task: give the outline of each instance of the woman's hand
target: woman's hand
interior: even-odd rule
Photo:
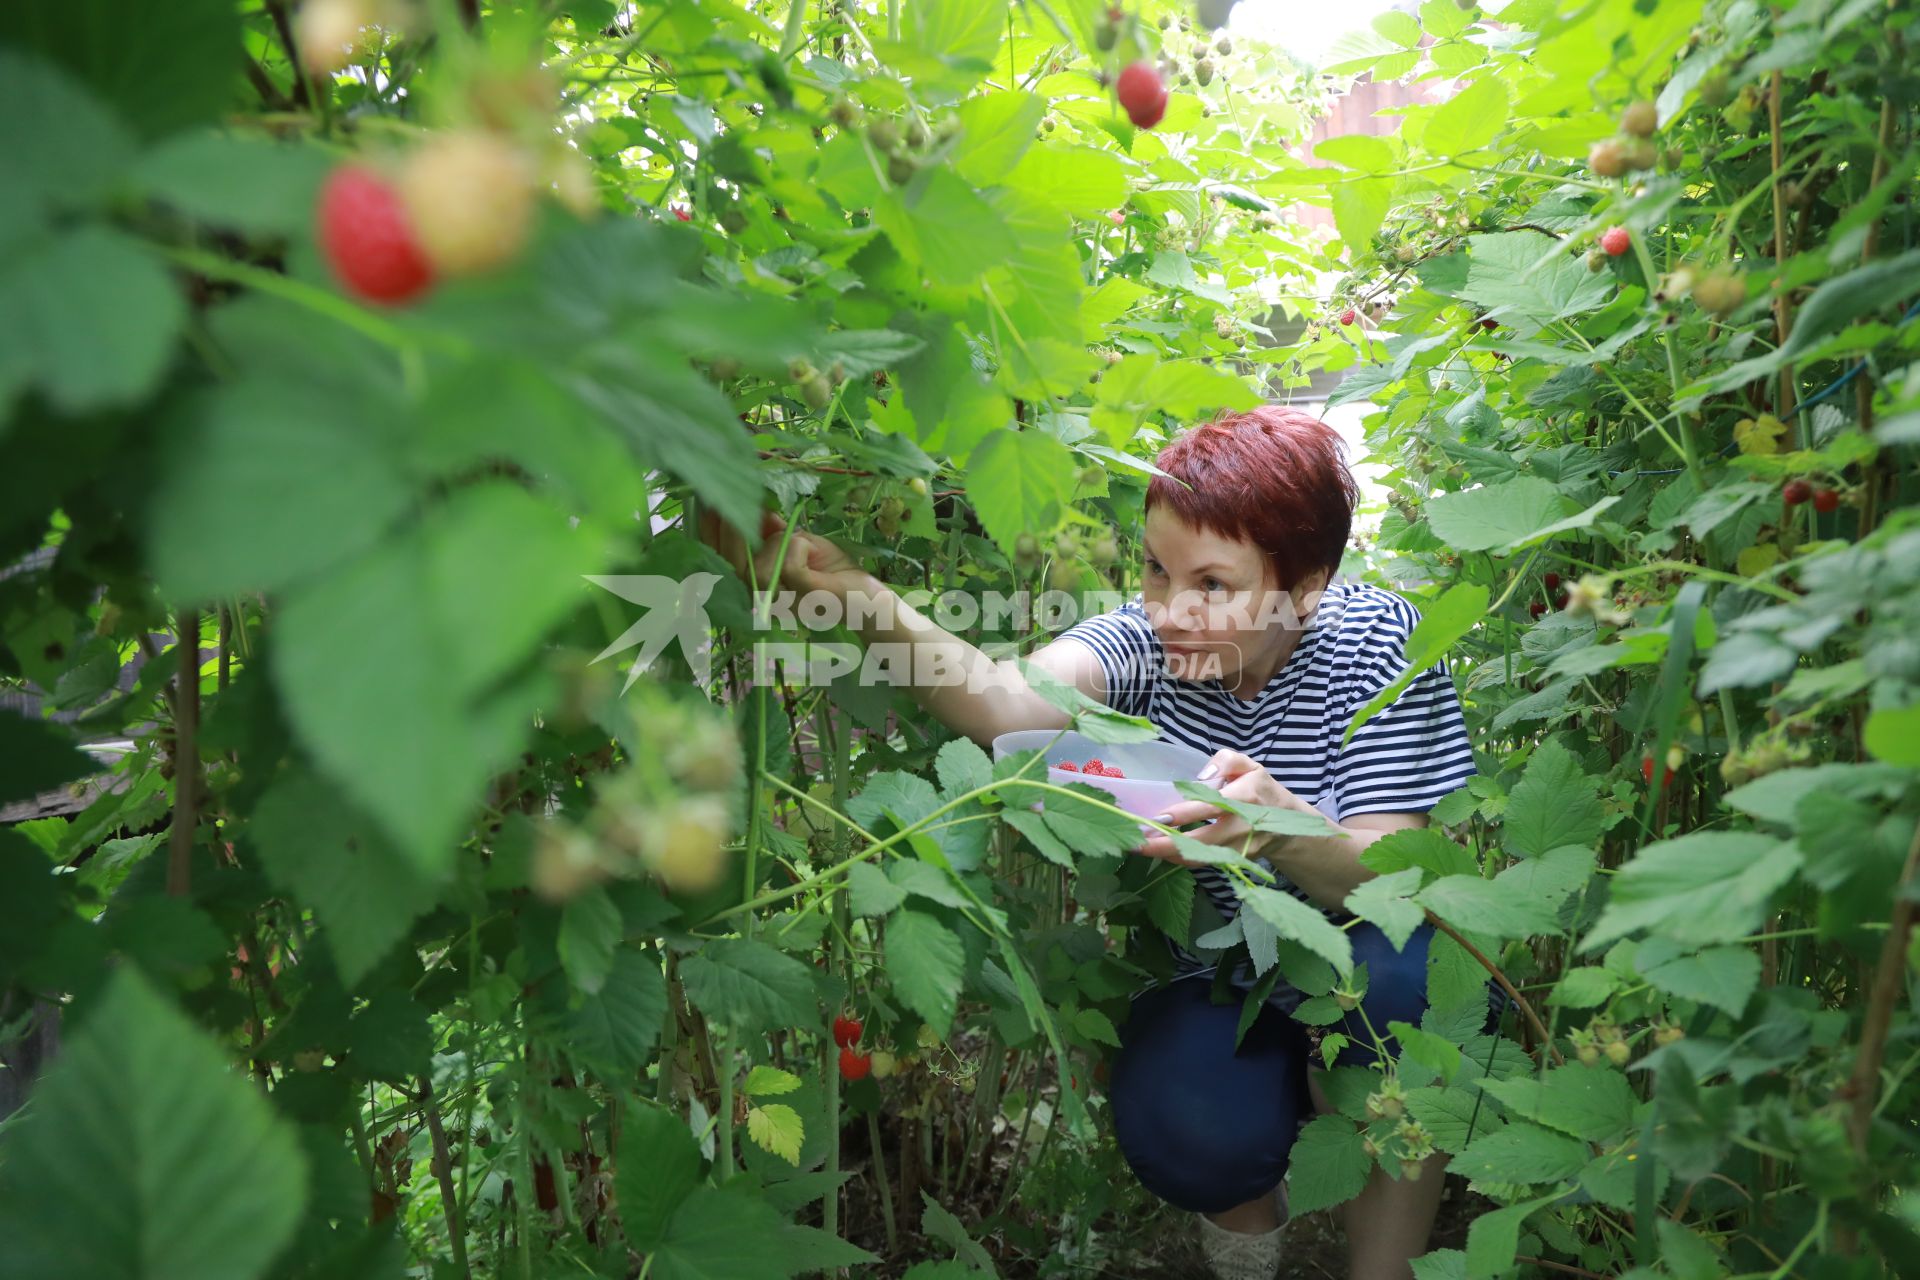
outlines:
[[[1263,766],[1243,754],[1223,749],[1215,754],[1199,780],[1212,782],[1223,797],[1241,802],[1313,813],[1313,808],[1272,777]],[[1254,831],[1244,819],[1205,801],[1182,801],[1154,819],[1161,824],[1176,828],[1207,819],[1212,825],[1188,834],[1189,838],[1243,852],[1249,859],[1260,855],[1282,837]],[[1138,847],[1135,852],[1190,867],[1202,865],[1179,857],[1173,839],[1158,834]]]
[[[780,584],[800,594],[823,589],[841,598],[865,581],[865,572],[833,542],[796,527],[788,543],[786,559],[779,575]],[[754,579],[748,577],[749,550],[741,533],[710,510],[702,510],[698,536],[721,554],[744,580],[757,581],[763,589],[772,584],[775,562],[786,526],[784,519],[774,513],[762,514],[761,545],[752,555]]]

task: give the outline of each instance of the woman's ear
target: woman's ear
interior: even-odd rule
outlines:
[[[1289,594],[1293,602],[1295,614],[1303,621],[1310,617],[1317,609],[1320,600],[1330,582],[1331,574],[1325,567],[1315,570],[1303,578],[1290,589]]]

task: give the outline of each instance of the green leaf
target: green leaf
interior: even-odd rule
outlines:
[[[296,768],[280,776],[260,799],[244,837],[257,852],[270,881],[313,912],[344,985],[351,989],[407,934],[414,919],[434,904],[435,888],[350,801],[311,771]]]
[[[1591,1008],[1605,1003],[1621,986],[1620,977],[1610,970],[1597,967],[1577,967],[1567,971],[1555,985],[1549,996],[1549,1003],[1568,1008]]]
[[[700,1183],[701,1154],[684,1119],[665,1108],[647,1101],[629,1100],[624,1110],[619,1157],[615,1178],[620,1217],[630,1243],[637,1251],[650,1252],[658,1245],[674,1212]]]
[[[922,1233],[930,1239],[940,1241],[954,1250],[959,1260],[991,1275],[995,1270],[991,1257],[983,1246],[973,1239],[962,1222],[928,1193],[922,1190],[923,1212]]]
[[[1332,190],[1331,205],[1336,227],[1356,261],[1362,259],[1371,251],[1372,239],[1379,230],[1391,205],[1393,181],[1390,177],[1345,178]]]
[[[149,1277],[192,1277],[196,1280],[254,1280],[293,1237],[308,1196],[307,1165],[296,1132],[217,1047],[131,968],[122,967],[34,1089],[32,1106],[7,1129],[0,1145],[0,1227],[8,1276],[24,1280],[144,1280]]]
[[[402,853],[426,874],[445,867],[488,779],[521,753],[536,700],[531,687],[506,680],[533,653],[549,627],[582,601],[581,576],[595,552],[559,512],[516,488],[489,484],[460,491],[402,536],[285,598],[276,616],[274,678],[296,733],[320,764],[384,826]],[[366,636],[382,637],[381,661],[365,659]]]
[[[1648,984],[1666,993],[1718,1007],[1736,1019],[1742,1016],[1759,982],[1760,958],[1751,949],[1737,947],[1715,947],[1700,952],[1655,962],[1649,951],[1659,940],[1648,942],[1636,960]]]
[[[1438,877],[1450,875],[1477,875],[1479,870],[1472,851],[1440,830],[1427,827],[1403,829],[1391,832],[1370,844],[1361,854],[1363,864],[1383,876],[1409,868],[1419,868]]]
[[[1331,922],[1321,911],[1291,894],[1261,886],[1235,885],[1241,901],[1260,918],[1268,923],[1280,937],[1296,942],[1331,964],[1343,979],[1353,972],[1352,946],[1347,934]]]
[[[349,402],[313,394],[311,388],[255,379],[230,384],[198,402],[172,447],[153,516],[152,553],[162,588],[179,599],[207,599],[241,592],[279,589],[307,578],[371,547],[415,499],[389,444],[391,426]]]
[[[1526,1217],[1535,1210],[1553,1202],[1556,1196],[1550,1195],[1480,1214],[1469,1227],[1467,1246],[1467,1273],[1471,1280],[1489,1280],[1511,1270],[1518,1250],[1519,1230]]]
[[[1450,1171],[1473,1180],[1509,1183],[1533,1183],[1554,1182],[1576,1176],[1589,1158],[1584,1142],[1530,1124],[1516,1123],[1476,1140],[1450,1162]]]
[[[805,1134],[804,1124],[800,1116],[792,1107],[782,1104],[767,1104],[749,1108],[747,1118],[749,1137],[756,1145],[798,1167]]]
[[[802,1082],[799,1077],[789,1072],[767,1065],[757,1065],[750,1070],[747,1079],[741,1084],[741,1091],[749,1097],[780,1096],[800,1089]]]
[[[621,912],[603,887],[593,886],[567,902],[563,909],[557,942],[558,955],[569,980],[581,991],[590,995],[599,993],[612,970],[614,954],[625,936]]]
[[[1127,852],[1142,842],[1138,821],[1128,815],[1097,806],[1077,791],[1071,795],[1048,794],[1041,815],[1047,826],[1068,848],[1083,856],[1112,856]],[[1113,805],[1112,795],[1088,784],[1075,783],[1069,786],[1098,792],[1100,804]]]
[[[610,974],[598,993],[584,997],[569,1018],[566,1031],[568,1043],[587,1062],[628,1073],[641,1067],[659,1038],[668,1010],[665,980],[657,965],[648,955],[628,946],[615,951]]]
[[[1402,1021],[1394,1020],[1387,1023],[1387,1029],[1399,1046],[1401,1059],[1419,1064],[1431,1069],[1443,1084],[1451,1081],[1461,1064],[1461,1052],[1459,1047],[1445,1038]]]
[[[988,785],[993,781],[992,759],[975,743],[966,737],[956,737],[942,745],[935,759],[936,771],[944,797],[950,799]]]
[[[1063,868],[1072,869],[1076,864],[1072,849],[1055,834],[1040,814],[1025,810],[1009,809],[1002,812],[1003,819],[1026,837],[1041,856]]]
[[[1705,831],[1647,845],[1612,878],[1610,901],[1593,927],[1581,941],[1580,950],[1590,953],[1634,932],[1649,931],[1695,947],[1730,942],[1756,931],[1763,922],[1773,893],[1795,876],[1804,859],[1794,844],[1756,833]]]
[[[816,1023],[815,990],[811,966],[758,941],[744,938],[729,938],[708,942],[680,964],[679,973],[690,1001],[709,1018],[749,1034]]]
[[[994,180],[1019,186],[1063,211],[1079,217],[1104,216],[1106,211],[1124,205],[1129,194],[1127,167],[1116,152],[1093,147],[1048,144],[1032,147],[1010,174],[997,175]]]
[[[1448,588],[1422,615],[1405,643],[1406,669],[1355,713],[1342,738],[1343,746],[1370,719],[1392,703],[1419,675],[1442,660],[1454,643],[1466,635],[1485,616],[1490,598],[1488,588],[1482,584],[1462,582]]]
[[[1074,1029],[1083,1039],[1119,1048],[1121,1042],[1110,1019],[1098,1009],[1088,1008],[1079,1011],[1074,1018]]]
[[[188,3],[151,6],[122,0],[20,0],[0,8],[0,43],[32,49],[60,63],[116,108],[120,116],[146,137],[160,138],[181,128],[216,118],[233,104],[243,52],[238,8],[229,5]]]
[[[1905,708],[1882,707],[1871,711],[1863,728],[1863,744],[1878,759],[1893,764],[1909,767],[1920,767],[1920,704]]]
[[[1436,1249],[1412,1260],[1411,1266],[1415,1280],[1467,1280],[1467,1266],[1465,1252],[1455,1249]],[[1451,0],[1441,0],[1450,8],[1455,8]]]
[[[945,166],[925,169],[904,191],[885,192],[873,205],[873,216],[905,259],[917,265],[934,286],[958,288],[978,286],[981,273],[1005,262],[1018,248],[1015,238],[996,210],[971,187]]]
[[[1567,899],[1587,885],[1596,865],[1596,854],[1584,846],[1567,846],[1551,850],[1537,858],[1526,859],[1506,868],[1497,875],[1493,883],[1503,891],[1513,893],[1550,916],[1557,915]]]
[[[1026,532],[1043,533],[1056,525],[1070,496],[1078,470],[1071,452],[1055,438],[1037,431],[1001,429],[991,433],[972,453],[968,492],[983,528],[1010,555],[1020,534]]]
[[[1453,875],[1436,880],[1417,896],[1417,901],[1443,920],[1462,932],[1517,939],[1558,931],[1555,916],[1512,888],[1471,876]]]
[[[942,921],[924,913],[904,908],[888,919],[885,937],[885,969],[898,997],[943,1037],[953,1021],[964,977],[965,953],[959,938]]]
[[[907,891],[898,885],[880,869],[869,862],[861,862],[853,865],[848,872],[848,883],[850,908],[855,915],[865,917],[887,915],[906,899]]]
[[[1405,1104],[1409,1115],[1427,1128],[1437,1149],[1457,1154],[1471,1141],[1500,1127],[1501,1123],[1493,1108],[1469,1088],[1428,1086],[1408,1091]]]
[[[1419,146],[1433,155],[1451,157],[1485,148],[1503,129],[1508,119],[1509,103],[1507,89],[1498,76],[1489,73],[1456,94],[1433,111],[1419,137]]]
[[[69,730],[52,722],[28,719],[9,710],[0,710],[0,805],[29,798],[99,771],[99,762],[76,746]]]
[[[696,1186],[675,1209],[655,1250],[650,1254],[651,1275],[662,1280],[786,1280],[797,1271],[780,1247],[786,1222],[770,1205],[743,1189]]]
[[[1397,949],[1403,949],[1407,940],[1425,921],[1425,911],[1408,897],[1421,886],[1425,874],[1418,868],[1410,867],[1365,881],[1350,893],[1344,903],[1347,910],[1380,928]]]
[[[1296,1216],[1344,1203],[1362,1192],[1375,1163],[1363,1147],[1363,1136],[1351,1120],[1339,1115],[1322,1115],[1303,1127],[1289,1157],[1288,1199],[1290,1212]]]
[[[289,144],[264,137],[197,131],[171,138],[141,158],[131,176],[144,193],[203,223],[249,233],[288,236],[304,233],[311,226],[318,189],[333,160],[324,150],[302,143]]]
[[[1420,24],[1413,15],[1400,10],[1388,10],[1374,16],[1371,24],[1373,29],[1404,49],[1414,49],[1420,44],[1422,37]]]
[[[1468,236],[1470,253],[1467,281],[1459,296],[1492,312],[1524,336],[1553,321],[1587,313],[1603,305],[1615,287],[1609,276],[1591,273],[1553,237],[1532,230]]]
[[[9,228],[0,218],[0,252],[6,249],[13,233],[38,222],[32,215],[56,209],[86,208],[102,195],[130,160],[134,145],[123,124],[80,83],[62,68],[6,47],[0,40],[0,117],[10,125],[0,136],[0,173],[6,174],[10,198],[26,206],[21,228]]]
[[[140,242],[103,226],[85,225],[36,244],[0,266],[0,373],[40,388],[56,409],[73,415],[136,405],[155,389],[171,360],[175,338],[186,318],[186,307],[171,277]]]
[[[1033,94],[1018,92],[998,92],[973,95],[960,104],[957,115],[963,128],[948,161],[962,178],[977,186],[988,186],[1004,181],[1033,142],[1048,103]]]
[[[1509,1113],[1573,1136],[1595,1142],[1606,1142],[1624,1133],[1630,1125],[1636,1099],[1624,1073],[1604,1067],[1573,1064],[1549,1069],[1538,1078],[1480,1079],[1480,1088],[1497,1098]]]
[[[1174,866],[1170,872],[1157,875],[1145,892],[1147,910],[1151,922],[1178,945],[1185,946],[1189,943],[1192,912],[1197,884],[1190,869]]]
[[[1486,551],[1524,540],[1571,513],[1572,505],[1552,483],[1530,476],[1521,476],[1508,481],[1440,495],[1427,503],[1426,519],[1434,534],[1457,550]]]
[[[1571,753],[1556,740],[1548,740],[1535,750],[1519,783],[1513,788],[1505,813],[1504,830],[1506,846],[1519,857],[1534,857],[1567,845],[1592,846],[1605,831],[1605,815],[1598,798],[1599,781],[1586,774]]]

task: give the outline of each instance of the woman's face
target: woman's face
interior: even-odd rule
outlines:
[[[1251,542],[1233,540],[1187,525],[1166,507],[1156,507],[1146,515],[1144,542],[1143,606],[1166,651],[1169,675],[1185,680],[1220,679],[1231,685],[1248,669],[1263,673],[1277,668],[1279,656],[1290,650],[1302,618],[1326,584],[1326,572],[1318,570],[1290,592],[1281,590],[1270,557]]]

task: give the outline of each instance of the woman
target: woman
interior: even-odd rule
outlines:
[[[1340,828],[1326,837],[1251,836],[1245,821],[1199,800],[1175,804],[1158,821],[1176,827],[1211,821],[1194,838],[1248,850],[1291,891],[1336,914],[1351,889],[1372,876],[1359,854],[1389,832],[1426,825],[1428,809],[1475,771],[1456,694],[1444,666],[1425,672],[1344,744],[1340,740],[1355,711],[1401,675],[1415,611],[1393,594],[1366,585],[1333,583],[1349,534],[1357,490],[1333,430],[1308,414],[1271,405],[1200,424],[1165,447],[1146,497],[1143,591],[1132,603],[1073,626],[1028,660],[1117,710],[1150,718],[1164,738],[1213,753],[1205,779],[1229,798],[1322,814]],[[1236,1053],[1239,1001],[1213,1004],[1203,962],[1176,947],[1177,978],[1136,997],[1112,1071],[1110,1101],[1121,1151],[1148,1190],[1200,1216],[1201,1239],[1215,1273],[1229,1280],[1270,1280],[1279,1261],[1287,1157],[1310,1096],[1306,1035],[1287,1017],[1302,995],[1281,982]],[[789,589],[879,597],[862,640],[902,644],[972,677],[911,690],[930,714],[981,744],[1015,729],[1066,727],[1068,719],[1010,670],[903,604],[830,542],[796,529],[781,576]],[[1410,1276],[1409,1260],[1424,1252],[1444,1180],[1435,1167],[1425,1177],[1393,1178],[1380,1169],[1345,1211],[1355,1280]],[[1398,952],[1370,925],[1349,930],[1370,982],[1360,1009],[1375,1029],[1395,1019],[1417,1023],[1425,1004],[1425,929]],[[1228,879],[1203,865],[1195,877],[1228,920],[1240,907]],[[1371,1062],[1373,1049],[1356,1016],[1342,1062]],[[1163,833],[1139,847],[1144,856],[1180,861]],[[759,581],[768,581],[778,536],[760,550]],[[737,538],[715,532],[740,567],[746,558]]]

